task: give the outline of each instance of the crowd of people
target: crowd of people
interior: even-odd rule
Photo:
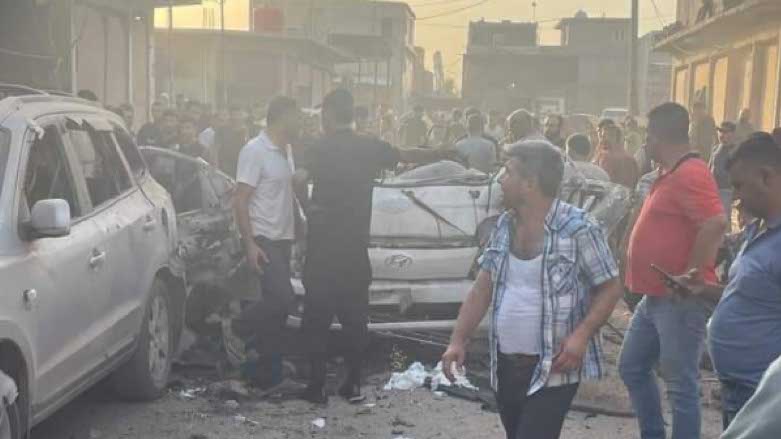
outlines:
[[[355,106],[350,92],[337,88],[323,100],[320,125],[312,116],[305,116],[293,98],[277,97],[265,108],[231,108],[210,114],[202,104],[193,101],[174,111],[157,102],[152,107],[152,119],[138,130],[137,143],[173,149],[212,162],[238,181],[234,210],[249,264],[261,277],[262,300],[249,317],[266,374],[261,385],[272,388],[283,383],[280,335],[293,300],[289,260],[302,212],[307,216],[307,254],[303,277],[306,295],[302,329],[310,358],[310,381],[302,396],[312,402],[326,403],[327,330],[335,317],[340,321],[347,378],[338,393],[352,402],[363,400],[361,388],[367,333],[371,271],[368,254],[373,182],[378,173],[402,163],[426,163],[449,158],[488,175],[503,166],[500,181],[505,209],[484,249],[474,285],[463,304],[442,364],[446,376],[464,364],[469,339],[486,314],[490,323],[491,382],[508,439],[557,439],[581,380],[602,378],[606,369],[599,332],[624,294],[633,312],[618,361],[619,374],[629,393],[643,439],[668,438],[656,375],[663,380],[672,409],[672,439],[699,439],[701,431],[699,369],[706,348],[722,385],[724,438],[767,438],[781,435],[781,402],[781,230],[781,129],[771,134],[754,131],[749,110],[742,111],[738,121],[716,124],[699,103],[690,111],[674,102],[661,105],[649,112],[647,128],[640,128],[635,118],[599,121],[593,128],[567,136],[566,118],[552,113],[543,120],[522,108],[509,114],[472,108],[429,113],[420,105],[398,119],[391,111]],[[610,181],[633,190],[637,203],[620,246],[611,246],[598,225],[585,212],[558,199],[561,184],[572,171],[590,179]],[[115,109],[131,127],[133,123],[132,106]]]

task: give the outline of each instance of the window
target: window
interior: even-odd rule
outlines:
[[[62,199],[68,202],[72,217],[77,217],[81,215],[80,208],[73,183],[72,172],[65,158],[62,140],[56,125],[45,126],[43,137],[36,140],[29,151],[23,186],[23,200],[22,213],[28,215],[33,206],[39,201],[49,199]]]
[[[122,128],[118,126],[114,126],[114,137],[119,148],[127,161],[132,173],[137,177],[143,176],[146,170],[146,166],[136,145],[128,133]]]
[[[71,128],[68,133],[76,155],[80,163],[90,197],[93,206],[98,206],[114,198],[131,187],[129,176],[109,132],[88,131],[80,128]]]

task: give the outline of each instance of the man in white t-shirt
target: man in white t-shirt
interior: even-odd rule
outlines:
[[[294,195],[292,183],[293,165],[288,159],[287,147],[296,141],[301,131],[301,113],[295,100],[287,97],[278,97],[273,99],[269,105],[267,116],[267,129],[243,147],[240,153],[237,168],[237,190],[234,203],[235,215],[246,253],[248,266],[261,276],[262,301],[244,312],[244,320],[251,316],[250,325],[255,332],[258,351],[261,355],[260,369],[269,373],[270,377],[253,376],[261,387],[272,387],[282,382],[281,337],[294,296],[290,280],[290,255],[295,232]]]

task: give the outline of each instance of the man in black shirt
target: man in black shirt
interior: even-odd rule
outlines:
[[[356,134],[352,128],[354,106],[352,95],[347,90],[339,89],[330,93],[324,100],[322,110],[324,136],[313,144],[295,180],[301,185],[311,179],[313,186],[311,200],[306,204],[309,229],[307,237],[307,257],[302,280],[306,291],[302,329],[308,344],[312,368],[309,385],[305,396],[309,401],[323,403],[328,400],[324,392],[326,369],[328,330],[335,315],[341,323],[345,361],[347,368],[347,381],[339,388],[339,394],[352,401],[362,400],[360,385],[364,352],[368,339],[367,329],[369,305],[368,291],[372,276],[368,252],[374,179],[383,169],[392,169],[400,161],[418,163],[431,162],[456,155],[451,150],[411,149],[396,149],[389,144],[374,137]],[[299,190],[298,194],[305,194],[306,190]]]
[[[165,107],[161,101],[154,101],[151,106],[151,120],[143,125],[138,132],[137,137],[137,144],[141,146],[160,146],[161,138],[161,131],[162,117]]]

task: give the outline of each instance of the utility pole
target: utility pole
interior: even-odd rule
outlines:
[[[174,92],[175,91],[174,84],[174,71],[173,44],[172,40],[173,36],[173,0],[168,0],[168,29],[167,34],[168,78],[169,107],[175,107],[176,103]]]
[[[631,24],[630,47],[630,66],[629,89],[629,102],[628,109],[630,115],[636,116],[639,112],[638,85],[638,43],[639,21],[639,0],[631,0]]]
[[[219,107],[224,108],[227,106],[227,89],[225,73],[225,29],[224,8],[225,0],[219,0],[220,6],[220,57],[219,73],[221,86],[219,91],[220,95],[218,98]]]

